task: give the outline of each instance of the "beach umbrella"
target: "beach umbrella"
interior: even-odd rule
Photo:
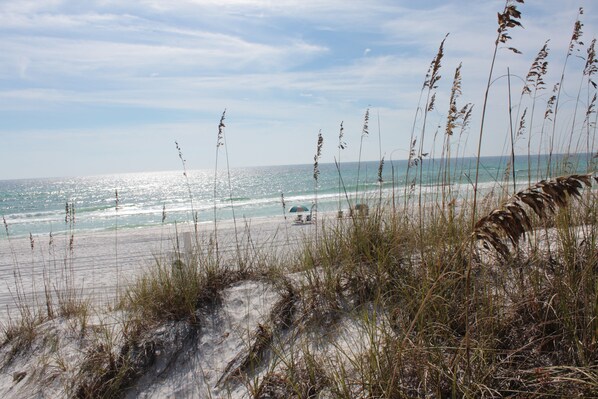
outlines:
[[[294,212],[292,213],[299,212],[304,212],[309,211],[309,208],[306,206],[301,205],[297,205],[292,207],[289,209],[289,212]]]

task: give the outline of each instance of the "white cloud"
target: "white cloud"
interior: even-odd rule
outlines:
[[[113,78],[117,75],[133,77],[141,75],[146,76],[152,73],[159,73],[163,75],[184,75],[188,76],[201,75],[207,72],[218,75],[227,72],[273,71],[288,69],[326,51],[325,48],[298,41],[275,46],[249,42],[239,38],[225,35],[198,32],[196,37],[178,45],[174,43],[131,43],[115,41],[92,40],[68,38],[31,37],[14,37],[4,45],[4,51],[0,56],[3,65],[0,69],[0,75],[11,76],[11,65],[19,70],[19,75],[40,80],[57,78],[84,77],[95,79],[108,77]]]
[[[425,73],[445,34],[451,32],[446,42],[436,107],[430,126],[442,122],[454,68],[463,61],[463,102],[474,102],[479,110],[496,36],[496,14],[504,2],[464,2],[375,0],[369,3],[341,0],[294,0],[277,2],[269,0],[175,0],[171,1],[145,0],[126,2],[107,0],[83,2],[65,0],[47,2],[25,1],[0,4],[0,100],[6,113],[30,115],[19,121],[9,114],[10,124],[0,134],[15,125],[25,125],[40,112],[55,112],[53,131],[60,131],[61,116],[66,119],[71,108],[83,107],[93,114],[94,108],[119,110],[104,122],[120,132],[133,125],[148,128],[141,110],[158,119],[156,126],[174,126],[176,121],[199,125],[207,115],[219,115],[225,106],[259,146],[261,126],[267,126],[284,137],[287,131],[336,130],[341,119],[359,126],[364,108],[369,104],[380,110],[392,135],[387,139],[391,148],[405,146]],[[548,86],[559,76],[578,5],[568,1],[549,0],[539,5],[530,1],[521,6],[524,29],[512,29],[512,45],[525,53],[519,57],[501,49],[497,60],[492,95],[495,119],[493,128],[503,135],[506,79],[502,78],[508,66],[518,87],[539,47],[550,37]],[[586,1],[584,40],[589,43],[598,26],[596,6]],[[579,59],[570,60],[571,70],[579,75]],[[490,139],[492,151],[503,145]],[[126,113],[134,114],[127,123]]]

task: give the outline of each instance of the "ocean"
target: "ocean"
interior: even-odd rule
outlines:
[[[311,208],[317,197],[318,211],[329,212],[349,208],[349,203],[382,197],[387,200],[393,196],[397,204],[402,204],[406,185],[420,184],[419,167],[412,167],[410,174],[406,179],[407,160],[393,161],[385,160],[379,182],[379,162],[340,163],[341,180],[335,164],[320,164],[316,186],[313,164],[279,166],[236,168],[220,170],[216,177],[214,170],[191,170],[185,175],[181,171],[134,173],[79,177],[27,179],[0,181],[0,214],[4,219],[4,231],[0,238],[60,233],[74,227],[77,231],[119,230],[193,221],[195,214],[199,223],[213,223],[215,217],[219,221],[235,218],[239,220],[266,217],[292,217],[288,210],[295,205],[303,205]],[[509,157],[482,157],[478,189],[487,191],[503,183]],[[462,158],[451,165],[451,184],[456,192],[465,193],[472,188],[475,177],[475,158]],[[426,192],[433,192],[442,181],[441,160],[423,159],[421,180]],[[555,164],[559,164],[561,170],[585,172],[588,168],[588,154],[575,159],[570,158],[563,167],[563,156],[554,156]],[[524,188],[528,182],[527,156],[517,156],[515,164],[518,190]],[[533,165],[541,165],[539,172],[535,166],[530,170],[533,177],[546,175],[547,156],[533,157]],[[74,213],[74,220],[67,220],[67,204]],[[283,209],[282,194],[286,203]]]

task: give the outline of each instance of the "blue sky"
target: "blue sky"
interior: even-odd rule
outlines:
[[[425,148],[432,152],[434,133],[443,129],[454,68],[463,62],[463,94],[458,103],[474,102],[477,112],[472,121],[465,154],[474,156],[479,128],[479,115],[496,33],[496,13],[504,8],[504,1],[485,1],[321,0],[184,0],[90,1],[24,0],[0,2],[0,179],[181,169],[174,142],[178,140],[190,168],[213,168],[219,119],[225,107],[227,147],[232,166],[311,163],[320,128],[325,139],[322,162],[333,162],[336,154],[339,125],[343,120],[348,148],[342,153],[343,160],[357,160],[364,112],[370,106],[370,136],[364,140],[363,159],[374,160],[379,158],[378,130],[381,134],[382,152],[388,160],[405,158],[423,78],[442,38],[448,33],[435,110],[429,116]],[[578,8],[584,6],[582,39],[587,46],[596,33],[598,8],[592,1],[530,0],[519,7],[525,29],[513,29],[511,45],[524,52],[520,56],[503,49],[499,52],[495,76],[505,75],[508,66],[513,76],[513,102],[518,103],[522,80],[541,45],[550,38],[548,88],[536,105],[543,110],[551,87],[559,78]],[[504,154],[508,127],[506,79],[500,78],[494,83],[483,147],[485,155]],[[569,61],[559,131],[567,132],[573,116],[565,111],[575,103],[584,62],[576,56]]]

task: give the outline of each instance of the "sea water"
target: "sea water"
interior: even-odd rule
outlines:
[[[244,220],[262,217],[293,217],[289,212],[293,205],[303,205],[313,210],[315,202],[319,213],[346,210],[356,202],[382,197],[386,200],[392,197],[398,204],[419,184],[426,187],[425,192],[432,192],[443,182],[449,182],[456,192],[465,193],[473,187],[476,173],[476,158],[462,158],[451,163],[449,181],[442,170],[445,161],[438,159],[425,159],[416,166],[405,161],[385,161],[380,171],[380,162],[320,164],[316,181],[313,164],[224,169],[219,171],[205,170],[158,172],[120,174],[82,177],[28,179],[0,181],[0,215],[5,219],[0,241],[8,237],[59,233],[74,228],[78,231],[125,229],[193,221],[204,223],[233,219]],[[505,183],[505,175],[512,176],[508,157],[482,157],[479,168],[478,189],[484,191]],[[546,175],[547,156],[533,157],[532,168],[528,168],[526,155],[515,158],[516,188],[521,189],[527,185],[530,170],[533,182],[538,177]],[[591,156],[583,154],[582,158],[569,158],[563,167],[563,156],[553,156],[552,160],[563,170],[586,172],[590,167]],[[74,211],[74,219],[67,218],[67,206]]]

